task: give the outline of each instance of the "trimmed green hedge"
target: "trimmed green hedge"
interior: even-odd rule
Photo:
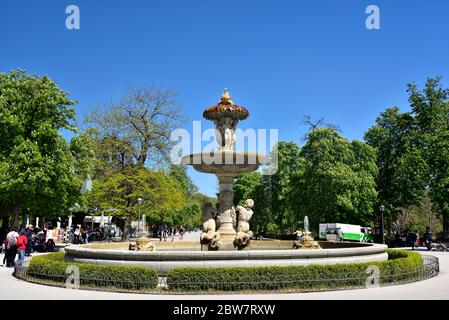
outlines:
[[[69,263],[64,261],[64,253],[57,252],[33,257],[30,262],[26,275],[35,279],[46,280],[53,282],[65,283],[66,280],[71,273],[66,273],[67,266],[78,266],[80,273],[80,285],[86,287],[107,287],[131,290],[139,290],[156,288],[158,281],[158,275],[156,270],[141,267],[123,266],[76,263]]]
[[[424,270],[423,259],[418,253],[395,250],[387,250],[389,260],[382,262],[324,265],[290,266],[248,267],[197,267],[175,268],[167,273],[167,285],[170,290],[195,291],[217,290],[222,291],[247,290],[277,290],[281,289],[316,290],[343,288],[365,287],[368,276],[372,273],[367,273],[367,266],[376,265],[380,271],[379,284],[415,281],[423,275]]]

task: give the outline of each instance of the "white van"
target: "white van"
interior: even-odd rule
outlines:
[[[348,241],[369,242],[373,243],[373,237],[371,228],[367,227],[361,227],[360,225],[356,225],[337,223],[326,223],[322,224],[319,224],[319,239],[325,239],[328,241],[341,241],[343,240]]]

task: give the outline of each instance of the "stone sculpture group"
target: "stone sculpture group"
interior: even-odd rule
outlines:
[[[236,230],[236,235],[233,242],[234,246],[239,249],[242,249],[248,245],[254,233],[250,229],[249,222],[253,214],[252,209],[254,205],[254,201],[251,199],[247,199],[242,206],[240,205],[235,209],[233,205],[226,214],[228,214],[232,217],[234,230]],[[202,213],[203,225],[203,232],[200,237],[201,244],[208,246],[209,250],[218,250],[220,246],[220,234],[217,230],[220,228],[221,214],[213,207],[211,203],[206,203],[203,207]]]
[[[136,251],[155,251],[156,249],[154,243],[152,242],[147,238],[143,236],[142,237],[136,240],[136,242],[131,242],[129,245],[129,250]]]

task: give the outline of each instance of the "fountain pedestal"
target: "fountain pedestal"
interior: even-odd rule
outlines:
[[[216,173],[219,183],[219,187],[218,206],[219,212],[218,216],[219,223],[219,227],[217,231],[220,233],[220,241],[224,244],[232,244],[234,239],[236,235],[235,227],[236,221],[236,215],[235,210],[233,204],[233,185],[235,174],[229,173]]]

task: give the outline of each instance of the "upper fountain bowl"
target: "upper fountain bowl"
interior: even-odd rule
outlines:
[[[217,105],[208,107],[203,113],[203,117],[208,120],[216,120],[224,118],[229,118],[235,120],[245,120],[249,116],[249,112],[245,107],[241,106],[235,105],[231,98],[231,97],[227,89],[225,89],[220,101],[219,101]]]
[[[269,164],[270,160],[268,156],[258,153],[249,152],[229,151],[221,150],[221,151],[198,153],[185,156],[182,159],[182,163],[186,165],[192,165],[197,171],[205,173],[223,173],[238,174],[250,172],[257,170],[259,166]]]

